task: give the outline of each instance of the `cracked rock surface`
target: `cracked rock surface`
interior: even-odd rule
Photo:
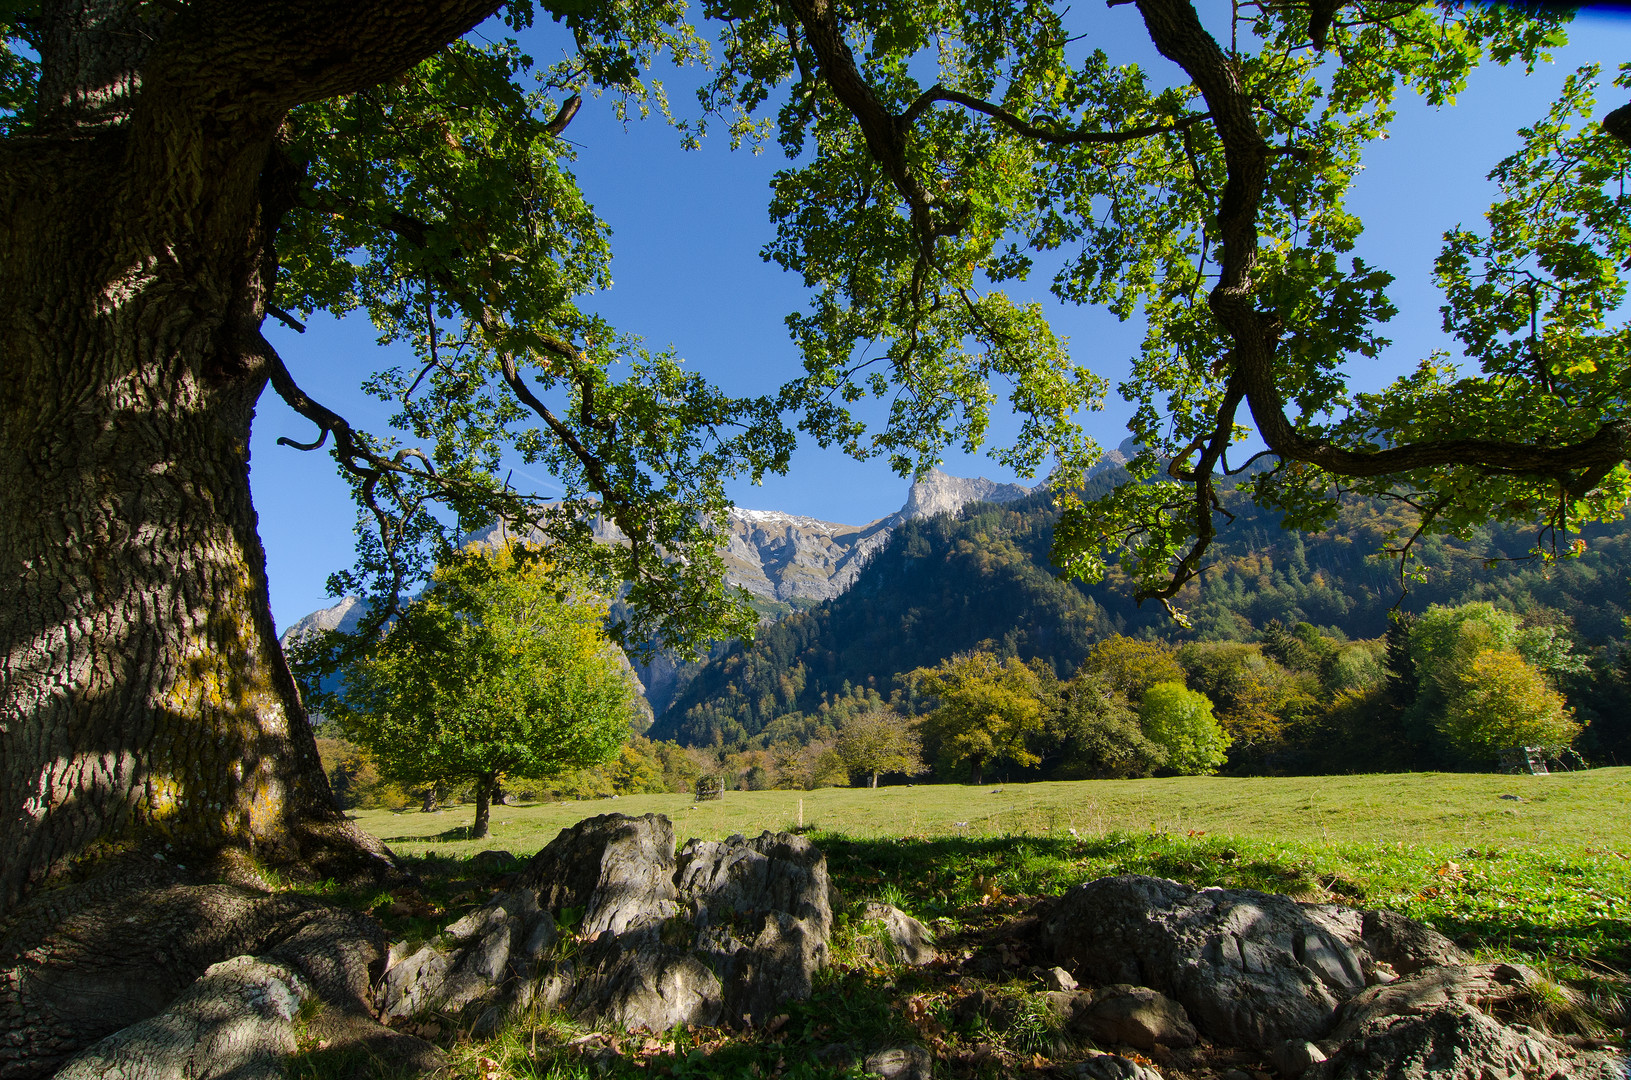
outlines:
[[[832,923],[825,856],[800,836],[768,832],[750,840],[738,835],[721,842],[692,840],[676,855],[671,822],[665,816],[608,814],[586,820],[564,831],[529,862],[512,889],[452,925],[437,939],[391,966],[378,986],[377,999],[382,1015],[398,1020],[432,1011],[453,1012],[485,1002],[477,1029],[496,1027],[507,1014],[537,1001],[560,1007],[585,1021],[658,1031],[680,1024],[761,1024],[776,1014],[786,1002],[809,997],[815,973],[827,960]],[[570,961],[556,955],[560,916],[569,910],[582,914],[570,929],[578,946]]]
[[[1502,1019],[1507,1005],[1539,990],[1537,973],[1517,964],[1471,964],[1457,947],[1432,929],[1394,913],[1298,902],[1286,896],[1243,889],[1196,889],[1166,879],[1130,875],[1098,879],[1073,888],[1045,914],[1040,929],[1041,943],[1083,983],[1106,987],[1095,995],[1054,993],[1080,1015],[1109,990],[1124,996],[1127,1008],[1168,995],[1204,1037],[1268,1054],[1282,1075],[1314,1080],[1517,1080],[1523,1076],[1549,1080],[1624,1080],[1627,1064],[1614,1053],[1584,1052],[1543,1032]],[[1136,1046],[1140,1040],[1106,1026],[1094,1036]]]

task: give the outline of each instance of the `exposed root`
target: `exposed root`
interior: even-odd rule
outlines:
[[[100,1045],[80,1068],[88,1075],[165,1076],[162,1065],[135,1067],[136,1060],[166,1061],[162,1046],[179,1044],[209,1016],[241,1016],[255,1033],[203,1041],[203,1054],[237,1062],[235,1076],[259,1075],[257,1061],[277,1048],[276,1058],[293,1050],[280,1002],[310,997],[324,1002],[322,1021],[332,1042],[367,1044],[373,1052],[410,1064],[433,1062],[438,1052],[417,1040],[389,1032],[372,1019],[367,1001],[370,986],[384,965],[384,934],[372,919],[292,892],[271,892],[253,860],[226,851],[201,860],[158,850],[106,859],[89,879],[41,892],[11,914],[0,942],[0,1080],[28,1080],[50,1076],[77,1054]],[[380,845],[353,844],[343,830],[333,830],[331,851],[350,851],[348,881],[399,874]]]

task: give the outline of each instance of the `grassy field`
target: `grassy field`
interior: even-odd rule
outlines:
[[[558,1014],[537,1014],[487,1039],[470,1038],[468,1018],[446,1017],[429,1035],[448,1049],[455,1080],[597,1080],[601,1077],[777,1077],[787,1080],[859,1076],[823,1057],[835,1043],[861,1047],[919,1042],[933,1049],[938,1077],[1051,1076],[1087,1051],[1054,1032],[1024,963],[1003,975],[971,978],[958,964],[927,969],[894,969],[865,959],[862,904],[886,899],[930,924],[949,956],[986,954],[1034,900],[1108,873],[1153,873],[1198,885],[1249,886],[1307,899],[1395,909],[1439,928],[1478,956],[1531,962],[1560,987],[1564,1011],[1527,1018],[1555,1030],[1623,1039],[1631,1016],[1631,799],[1631,768],[1544,777],[1438,774],[1305,778],[1192,778],[980,787],[936,786],[726,794],[724,800],[696,805],[688,796],[664,795],[495,808],[493,835],[477,843],[463,839],[472,807],[437,813],[363,811],[358,822],[385,840],[419,872],[422,884],[408,893],[330,897],[378,914],[394,938],[422,939],[486,898],[503,873],[468,856],[493,847],[528,856],[568,825],[594,814],[662,812],[674,818],[679,839],[797,826],[801,799],[806,833],[825,853],[840,894],[833,945],[835,963],[822,974],[812,1001],[789,1006],[787,1023],[776,1032],[674,1031],[655,1039],[588,1032]],[[395,1075],[382,1067],[307,1045],[291,1066],[296,1080]],[[977,986],[1007,1002],[1010,1019],[1000,1024],[956,1021],[953,1005]]]
[[[1204,834],[1271,841],[1408,843],[1412,844],[1618,850],[1631,855],[1631,767],[1541,777],[1438,773],[1276,778],[1187,777],[1128,781],[1078,781],[973,787],[954,785],[801,791],[727,792],[722,800],[696,804],[689,795],[647,795],[494,808],[492,834],[481,842],[462,839],[474,812],[468,805],[437,812],[365,810],[355,815],[360,824],[404,855],[467,856],[492,847],[525,856],[539,849],[565,827],[594,814],[660,812],[674,818],[677,838],[713,838],[793,827],[802,811],[804,826],[854,839],[1070,835],[1101,837],[1111,833]]]

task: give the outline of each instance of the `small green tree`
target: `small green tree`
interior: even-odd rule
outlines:
[[[472,838],[488,835],[491,796],[503,776],[543,776],[611,761],[629,736],[635,696],[629,677],[604,633],[605,603],[580,589],[536,556],[506,548],[489,555],[472,549],[457,554],[437,570],[424,596],[407,605],[378,639],[360,644],[332,634],[318,640],[301,665],[307,696],[354,741],[370,750],[386,777],[408,784],[474,782],[477,803]],[[337,690],[325,691],[314,676],[336,668],[323,662],[341,655]]]
[[[879,774],[897,772],[914,773],[922,770],[921,740],[908,719],[892,709],[876,708],[859,714],[844,722],[833,749],[848,773],[868,776],[868,788],[875,788]]]
[[[917,693],[938,700],[938,705],[923,720],[923,737],[933,753],[948,772],[968,764],[971,784],[981,784],[986,764],[1006,760],[1023,767],[1041,760],[1029,747],[1030,740],[1044,729],[1039,675],[1016,658],[1000,662],[990,653],[976,652],[947,659],[935,667],[916,670],[909,676]]]
[[[1190,690],[1176,682],[1162,682],[1149,688],[1138,711],[1145,736],[1167,752],[1167,768],[1184,775],[1215,773],[1224,762],[1231,740],[1214,717],[1212,703],[1205,694]]]

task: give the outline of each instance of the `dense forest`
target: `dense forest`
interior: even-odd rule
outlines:
[[[1332,529],[1317,535],[1285,531],[1276,517],[1230,492],[1225,505],[1240,519],[1226,540],[1215,547],[1212,567],[1176,601],[1192,623],[1182,628],[1157,604],[1135,604],[1132,583],[1115,570],[1094,586],[1062,579],[1048,560],[1055,514],[1045,493],[1006,505],[973,504],[959,514],[905,522],[845,595],[761,629],[755,642],[733,646],[703,666],[651,729],[650,736],[723,751],[759,749],[828,738],[869,701],[893,699],[906,712],[922,711],[907,674],[975,649],[1034,663],[1062,681],[1075,673],[1096,643],[1120,635],[1181,646],[1196,685],[1207,643],[1242,643],[1260,657],[1269,636],[1267,663],[1294,673],[1295,663],[1279,663],[1287,628],[1295,628],[1323,655],[1304,664],[1311,671],[1350,642],[1365,642],[1380,657],[1391,616],[1485,601],[1514,614],[1524,627],[1546,627],[1572,650],[1572,667],[1550,674],[1585,729],[1577,745],[1597,761],[1631,758],[1619,705],[1626,686],[1620,658],[1631,564],[1631,529],[1624,522],[1588,530],[1579,557],[1550,561],[1532,556],[1534,534],[1485,529],[1463,540],[1432,537],[1419,542],[1408,592],[1394,560],[1376,556],[1394,530],[1410,525],[1405,507],[1373,500],[1349,499]],[[1281,730],[1303,723],[1302,741],[1344,746],[1342,759],[1304,751],[1268,754],[1261,742],[1238,739],[1229,766],[1236,770],[1381,767],[1406,768],[1447,764],[1421,738],[1371,753],[1304,717],[1279,717]]]

